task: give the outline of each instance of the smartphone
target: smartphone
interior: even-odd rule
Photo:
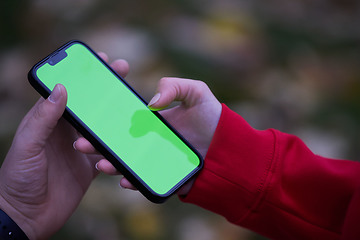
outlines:
[[[68,95],[68,99],[64,117],[106,158],[147,198],[152,202],[159,203],[163,202],[174,193],[187,181],[197,173],[203,167],[203,160],[200,154],[157,112],[149,109],[145,100],[120,76],[87,45],[81,41],[73,40],[63,45],[31,68],[28,75],[29,83],[46,99],[56,84],[60,83],[66,87]]]

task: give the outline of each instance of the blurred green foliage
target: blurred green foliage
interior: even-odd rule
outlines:
[[[111,59],[124,58],[130,62],[131,71],[127,79],[147,100],[154,94],[157,82],[162,76],[176,76],[204,80],[219,99],[241,114],[255,127],[263,129],[271,127],[299,135],[315,152],[326,156],[339,158],[360,159],[360,67],[360,2],[353,0],[333,0],[299,1],[271,0],[267,1],[225,0],[176,0],[172,1],[158,0],[151,1],[131,0],[66,0],[62,1],[46,0],[6,0],[0,2],[0,155],[3,160],[19,121],[39,97],[27,82],[26,73],[33,64],[63,43],[71,39],[80,39],[90,44],[95,50],[107,52]],[[163,205],[154,205],[148,202],[137,193],[118,189],[116,177],[100,176],[91,187],[78,210],[61,231],[52,239],[207,239],[264,239],[248,231],[231,225],[222,218],[193,206],[183,204],[175,197]]]

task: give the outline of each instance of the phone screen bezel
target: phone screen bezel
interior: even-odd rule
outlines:
[[[163,202],[199,171],[203,166],[203,158],[191,144],[179,133],[157,112],[153,112],[156,116],[158,118],[180,139],[195,153],[199,159],[199,165],[183,179],[178,183],[169,191],[165,194],[159,194],[155,192],[140,178],[130,169],[126,167],[121,159],[100,139],[85,125],[67,106],[64,113],[64,117],[86,138],[93,144],[95,148],[117,168],[141,193],[152,202],[159,203]],[[148,103],[120,76],[93,50],[86,44],[77,40],[73,40],[68,42],[40,61],[29,71],[28,78],[32,86],[46,99],[52,91],[37,77],[36,73],[39,68],[50,61],[55,56],[62,52],[74,44],[81,44],[88,50],[110,71],[144,104],[147,105]]]

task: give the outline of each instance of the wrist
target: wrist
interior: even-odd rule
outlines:
[[[18,227],[23,232],[26,237],[27,235],[27,239],[36,239],[36,234],[31,224],[31,219],[29,219],[22,213],[10,204],[1,196],[0,197],[0,212],[3,211]],[[26,239],[24,238],[8,238],[11,239]],[[1,232],[1,228],[4,226],[1,226],[0,230]]]

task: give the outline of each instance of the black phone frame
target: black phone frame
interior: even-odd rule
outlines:
[[[170,129],[198,156],[200,164],[197,167],[165,194],[159,194],[155,192],[123,162],[119,156],[118,156],[100,139],[67,107],[62,115],[68,122],[92,144],[106,159],[110,161],[117,170],[127,179],[149,200],[154,203],[163,203],[182,186],[198,173],[203,167],[204,161],[200,153],[173,127],[156,111],[151,111]],[[63,45],[33,66],[28,73],[28,79],[32,87],[45,99],[49,96],[52,90],[51,90],[44,85],[36,75],[36,70],[41,66],[46,63],[54,56],[74,44],[80,44],[84,46],[116,76],[121,82],[127,86],[130,91],[132,91],[145,105],[149,105],[123,78],[113,69],[91,48],[84,42],[77,40],[71,40]]]

